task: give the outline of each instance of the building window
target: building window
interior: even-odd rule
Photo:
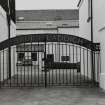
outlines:
[[[47,61],[52,62],[54,62],[54,54],[47,54]]]
[[[87,22],[90,22],[91,18],[91,0],[88,0],[88,17]]]
[[[32,61],[37,61],[37,53],[31,53],[31,57]]]
[[[25,53],[18,53],[18,61],[23,61],[25,56]]]
[[[64,61],[69,61],[70,59],[70,57],[68,56],[61,56],[61,60]]]

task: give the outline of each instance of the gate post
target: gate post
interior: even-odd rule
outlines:
[[[45,46],[44,49],[45,47],[44,52],[44,66],[45,78],[45,89],[47,86],[47,70],[46,66],[47,68],[46,61],[46,37],[45,35],[44,44],[45,42]]]
[[[91,54],[92,66],[92,75],[93,85],[95,85],[95,60],[94,62],[95,58],[94,51],[92,50]]]
[[[10,19],[10,14],[7,14],[8,27],[8,37],[9,41],[8,54],[8,62],[9,66],[8,64],[9,68],[9,76],[8,74],[10,80],[11,78],[11,52],[10,39],[11,34],[10,33],[10,24],[11,26]]]

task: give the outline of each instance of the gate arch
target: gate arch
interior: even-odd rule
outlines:
[[[90,41],[83,38],[81,38],[77,36],[64,34],[32,34],[28,35],[22,35],[11,38],[4,41],[0,43],[0,75],[1,73],[0,80],[0,86],[3,87],[14,87],[43,86],[70,86],[68,85],[79,86],[92,85],[94,81],[94,83],[98,83],[100,66],[100,50],[99,43],[93,43]],[[11,63],[9,62],[8,57],[8,48],[11,48]],[[11,64],[11,70],[8,69],[9,64]],[[92,60],[91,58],[93,55],[93,66],[92,64]]]

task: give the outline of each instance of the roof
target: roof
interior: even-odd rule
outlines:
[[[59,10],[17,10],[16,13],[16,20],[19,21],[19,18],[24,20],[25,21],[48,21],[63,20],[79,20],[79,10],[77,9],[67,9],[61,10],[57,9]]]

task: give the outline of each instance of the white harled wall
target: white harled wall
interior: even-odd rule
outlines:
[[[68,34],[72,35],[79,36],[79,27],[77,28],[64,28],[50,29],[46,30],[48,29],[43,30],[45,29],[39,30],[35,30],[37,29],[34,30],[29,29],[31,30],[17,30],[16,33],[18,35],[31,34],[35,34],[42,33],[40,34],[45,33],[55,33]]]
[[[101,59],[100,57],[101,61],[101,71],[99,72],[100,82],[100,87],[104,89],[105,91],[105,13],[104,15],[105,7],[105,0],[93,0],[93,30],[94,38],[94,42],[99,42],[101,45]],[[79,34],[83,37],[90,40],[91,35],[90,32],[91,27],[90,23],[87,22],[88,14],[88,0],[83,0],[83,2],[84,3],[80,4],[79,11],[80,23],[80,27]]]
[[[83,2],[79,8],[79,27],[80,25],[79,30],[79,36],[89,40],[91,40],[91,26],[90,28],[91,24],[90,22],[87,22],[88,16],[88,0],[82,0]]]
[[[8,26],[6,13],[2,7],[0,5],[0,42],[4,41],[4,40],[8,39]],[[8,49],[5,49],[4,53],[3,51],[0,51],[0,65],[1,63],[0,70],[1,72],[0,77],[0,81],[2,81],[8,78],[8,74],[7,76],[8,70]],[[16,35],[16,28],[15,24],[11,21],[11,27],[10,25],[11,29],[11,37],[17,36]],[[11,50],[12,54],[11,55],[11,63],[12,65],[14,61],[13,56],[13,50]],[[12,71],[11,76],[15,75],[13,74],[14,70],[13,72],[14,69],[12,68]],[[3,62],[5,65],[4,67]],[[4,54],[4,58],[3,57]],[[4,61],[2,60],[4,59]],[[13,65],[11,66],[13,67]]]
[[[105,9],[105,0],[93,0],[93,14],[94,12],[93,16],[94,15],[93,19],[94,23],[94,41],[96,42],[100,42],[101,46],[101,67],[100,82],[100,87],[104,89],[105,91],[105,13],[104,15]]]

